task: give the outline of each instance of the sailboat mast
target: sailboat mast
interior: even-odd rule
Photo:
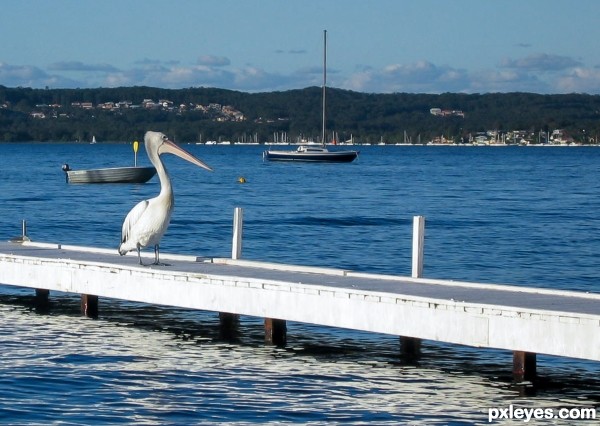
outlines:
[[[324,30],[324,38],[323,61],[323,76],[322,99],[322,140],[322,145],[325,145],[326,141],[326,81],[327,56],[327,30]]]

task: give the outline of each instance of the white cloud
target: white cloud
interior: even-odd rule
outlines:
[[[82,62],[78,61],[64,61],[58,62],[48,65],[48,69],[54,71],[72,71],[95,72],[114,72],[119,70],[115,67],[108,64],[86,64]]]
[[[203,55],[198,58],[198,64],[202,65],[211,66],[215,66],[219,67],[231,65],[231,61],[227,58],[222,56],[207,55]]]
[[[543,72],[550,71],[559,71],[575,67],[581,65],[581,63],[569,57],[542,53],[538,54],[529,55],[525,57],[517,59],[511,59],[505,58],[500,62],[499,66],[503,68],[509,68]]]
[[[379,69],[368,68],[357,72],[345,79],[343,85],[352,90],[372,92],[412,92],[429,93],[452,92],[461,92],[468,88],[468,76],[466,71],[445,66],[438,66],[428,61],[418,61],[410,64],[392,64]]]
[[[391,93],[395,92],[426,93],[460,92],[465,93],[508,92],[516,91],[540,93],[564,93],[577,92],[600,94],[600,68],[589,68],[571,65],[578,63],[572,59],[553,55],[534,55],[515,60],[504,60],[501,67],[493,69],[466,70],[425,60],[408,63],[395,63],[378,68],[363,66],[348,74],[332,69],[328,70],[328,86],[370,93]],[[184,65],[178,61],[165,61],[146,59],[135,62],[132,67],[119,69],[109,64],[87,64],[77,61],[64,61],[51,64],[46,70],[41,67],[0,63],[0,85],[41,88],[112,87],[142,85],[175,89],[190,87],[215,87],[252,92],[264,92],[322,85],[322,68],[317,66],[301,68],[286,74],[276,73],[254,66],[232,67],[227,58],[218,56],[204,56],[195,64]],[[548,73],[541,70],[553,70]]]
[[[539,79],[537,76],[516,70],[483,70],[469,75],[470,86],[468,92],[473,93],[496,92],[522,92],[545,93],[549,93],[549,87],[547,83]]]
[[[592,93],[596,94],[600,93],[600,68],[574,68],[569,74],[559,77],[556,81],[557,88],[563,93]]]
[[[32,81],[47,78],[47,74],[39,68],[31,66],[16,66],[4,63],[0,63],[0,79],[5,80],[5,79],[12,80]]]
[[[77,81],[58,75],[50,75],[40,68],[26,65],[12,65],[0,62],[0,84],[9,87],[30,87],[34,88],[49,87],[78,87]]]

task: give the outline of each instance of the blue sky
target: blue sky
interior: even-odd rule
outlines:
[[[600,94],[600,1],[596,0],[254,0],[105,0],[101,1],[81,0],[43,1],[39,0],[3,0],[0,18],[0,85],[11,87],[87,88],[144,85],[166,88],[214,87],[251,92],[265,92],[320,86],[322,81],[322,31],[328,30],[328,86],[370,93],[434,93],[453,92],[476,93],[521,91],[539,93],[579,93]]]

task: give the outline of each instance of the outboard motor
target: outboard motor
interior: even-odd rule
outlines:
[[[68,183],[69,179],[68,178],[68,174],[67,172],[71,170],[68,164],[66,163],[62,165],[62,169],[65,173],[66,182]]]

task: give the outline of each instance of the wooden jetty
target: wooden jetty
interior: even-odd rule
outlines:
[[[117,250],[31,242],[25,235],[16,242],[0,242],[0,284],[34,288],[42,300],[51,291],[82,294],[82,311],[89,316],[97,315],[99,297],[219,312],[223,324],[230,324],[238,314],[265,318],[266,339],[276,344],[285,342],[286,320],[401,336],[403,350],[418,352],[421,339],[485,348],[513,350],[513,371],[516,382],[535,377],[535,353],[600,361],[600,294],[503,285],[483,284],[419,278],[422,268],[423,221],[416,217],[414,231],[413,277],[382,275],[328,268],[300,266],[244,260],[238,257],[241,250],[241,229],[234,232],[232,258],[211,258],[161,253],[161,259],[169,266],[140,266],[136,256],[119,256]],[[241,224],[241,214],[236,211],[235,223]]]

